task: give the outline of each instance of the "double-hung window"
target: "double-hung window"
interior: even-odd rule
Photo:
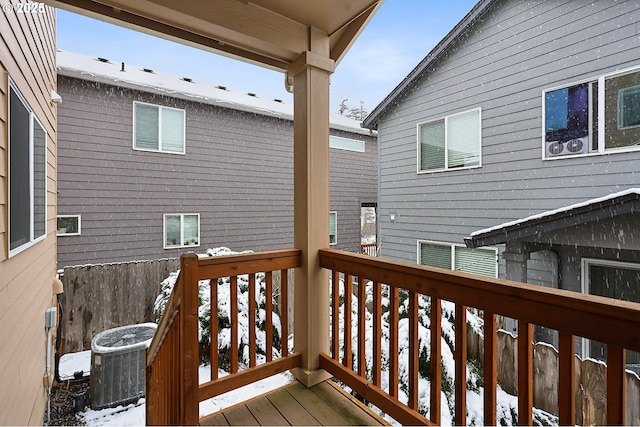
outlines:
[[[9,256],[13,256],[46,237],[46,195],[47,135],[44,128],[12,82],[10,80],[9,109],[9,247]]]
[[[479,108],[443,117],[435,120],[417,124],[418,158],[418,173],[477,167],[481,166],[481,111]]]
[[[200,238],[200,221],[199,214],[164,214],[164,248],[167,249],[199,246]]]
[[[550,89],[543,91],[543,158],[554,158],[573,155],[635,150],[640,149],[640,66],[635,68],[600,76],[599,77],[565,86]]]
[[[493,248],[468,248],[464,246],[447,243],[424,241],[418,241],[418,263],[424,265],[476,274],[491,277],[497,277],[497,250]]]
[[[134,102],[134,132],[133,148],[139,150],[156,151],[170,153],[185,154],[185,110],[149,104],[138,102]]]

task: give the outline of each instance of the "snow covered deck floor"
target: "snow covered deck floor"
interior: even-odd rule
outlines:
[[[389,425],[370,410],[329,381],[326,381],[308,389],[297,381],[271,392],[205,417],[200,420],[200,425],[219,425],[223,426],[254,425],[315,425],[319,426],[336,425],[367,425],[372,426]]]

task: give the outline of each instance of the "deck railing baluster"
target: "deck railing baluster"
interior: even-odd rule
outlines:
[[[238,325],[238,293],[237,276],[230,276],[230,321],[231,325]],[[232,326],[231,331],[230,358],[230,373],[233,374],[238,372],[238,329]]]
[[[455,362],[455,376],[457,380],[455,382],[455,416],[454,421],[456,425],[466,425],[466,406],[467,354],[467,307],[461,304],[456,304],[455,313],[455,350],[454,354]]]
[[[343,333],[344,339],[344,354],[343,365],[349,369],[352,369],[353,362],[352,341],[352,295],[353,291],[352,286],[352,276],[348,274],[345,274],[344,279],[344,329]]]
[[[626,413],[626,375],[625,371],[626,357],[626,353],[624,349],[620,347],[611,345],[607,345],[607,385],[607,407],[606,409],[608,425],[625,425]]]
[[[281,330],[281,353],[282,357],[286,357],[288,354],[288,315],[288,270],[284,269],[280,271],[281,282],[280,289],[280,308]]]
[[[219,359],[218,348],[218,314],[217,310],[218,304],[218,279],[213,277],[210,281],[210,348],[209,348],[211,372],[211,381],[218,378]]]
[[[418,344],[419,340],[418,331],[418,294],[412,291],[410,291],[408,295],[408,300],[409,304],[408,308],[409,316],[409,340],[408,345],[409,349],[408,372],[409,370],[408,385],[408,405],[412,410],[417,410],[418,406],[418,386],[419,348]]]
[[[358,373],[361,377],[366,377],[366,358],[365,356],[366,348],[366,288],[365,279],[360,275],[357,280],[358,280],[358,338],[357,342],[358,344],[358,361],[357,365]]]
[[[273,302],[272,298],[273,292],[272,272],[266,272],[265,275],[265,345],[266,361],[271,362],[273,358],[273,321],[272,317],[273,313]]]
[[[431,335],[430,350],[430,417],[431,421],[437,425],[441,425],[441,399],[442,377],[441,360],[442,314],[441,300],[439,298],[431,297],[430,322],[430,331]]]
[[[496,314],[486,309],[484,312],[484,425],[497,425],[497,419],[496,415],[497,411],[497,329]]]
[[[332,356],[336,361],[340,361],[339,340],[340,333],[339,328],[339,310],[340,304],[339,281],[339,271],[333,271],[331,276],[332,278],[331,308],[332,330]]]
[[[257,305],[256,301],[257,297],[256,292],[255,274],[249,274],[248,281],[248,312],[249,346],[249,366],[252,367],[256,366],[256,356],[257,352],[256,347],[256,313]]]
[[[372,315],[373,319],[373,355],[372,380],[374,385],[381,386],[382,354],[381,348],[382,336],[382,313],[381,290],[381,283],[376,281],[377,282],[373,282],[373,297],[372,301],[373,311]]]
[[[518,348],[517,352],[518,356],[518,425],[533,425],[533,415],[532,411],[533,403],[533,325],[519,320],[518,325]],[[575,353],[572,351],[571,356]]]
[[[398,334],[399,318],[399,289],[395,287],[389,286],[389,369],[389,376],[388,380],[389,384],[389,395],[397,399],[398,395],[399,351],[399,338]]]

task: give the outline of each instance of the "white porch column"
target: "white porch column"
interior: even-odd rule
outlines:
[[[294,316],[295,350],[303,354],[303,366],[292,371],[295,377],[308,387],[331,377],[326,371],[319,369],[319,352],[329,352],[329,291],[328,272],[319,268],[318,249],[329,247],[329,78],[334,69],[334,61],[329,58],[329,40],[327,34],[311,27],[309,51],[305,52],[294,62],[289,70],[289,76],[293,77],[294,111],[294,246],[302,251],[302,267],[295,270]]]

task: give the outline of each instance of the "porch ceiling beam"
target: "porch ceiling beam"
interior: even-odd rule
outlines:
[[[135,2],[127,2],[119,0],[107,0],[100,2],[92,0],[44,0],[50,5],[171,40],[198,48],[212,51],[279,71],[286,71],[290,63],[309,47],[308,28],[301,24],[251,4],[246,4],[233,0],[217,0],[213,2],[185,2],[179,4],[179,10],[160,3],[173,4],[173,0],[139,0]]]
[[[312,42],[309,29],[316,28],[329,36],[329,58],[336,62],[340,60],[381,5],[382,0],[326,0],[322,3],[293,0],[226,0],[204,1],[164,0],[42,0],[47,4],[191,46],[221,54],[283,72],[303,53],[309,50]]]
[[[382,1],[371,4],[351,21],[347,24],[343,26],[340,30],[335,32],[330,35],[331,51],[330,56],[337,64],[341,60],[355,40],[381,5]]]

